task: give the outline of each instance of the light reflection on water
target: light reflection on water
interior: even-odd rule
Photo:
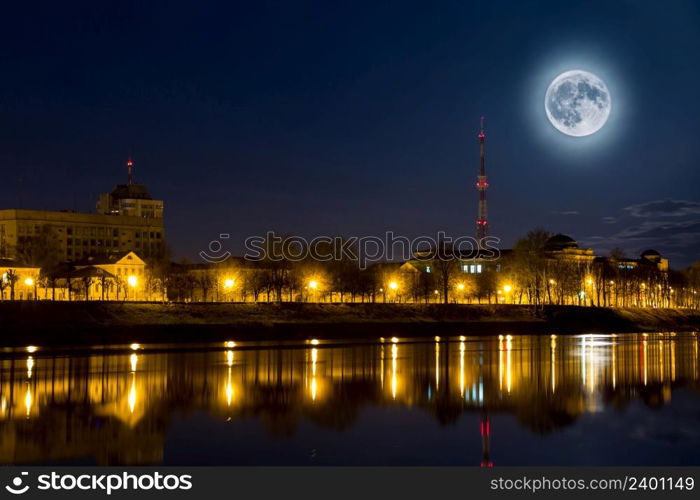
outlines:
[[[312,463],[357,464],[451,464],[620,463],[619,452],[607,450],[611,432],[620,445],[647,450],[650,456],[636,454],[627,460],[631,464],[655,463],[674,451],[674,438],[651,437],[639,417],[660,419],[655,413],[673,407],[674,392],[685,391],[684,404],[662,420],[678,427],[686,446],[698,450],[699,432],[682,428],[700,416],[698,389],[698,340],[695,333],[558,336],[507,335],[484,337],[467,336],[424,340],[389,338],[372,343],[341,344],[314,340],[303,344],[272,347],[229,341],[216,346],[163,351],[136,344],[124,348],[78,353],[63,351],[52,353],[38,346],[0,357],[0,463],[95,462],[105,464],[194,463],[285,464]],[[676,462],[700,464],[700,452],[685,451]],[[578,458],[566,455],[557,446],[575,450],[585,439],[587,447]],[[634,438],[612,430],[627,427],[635,430]],[[540,454],[535,456],[524,448],[537,446]],[[491,433],[501,431],[502,440]]]

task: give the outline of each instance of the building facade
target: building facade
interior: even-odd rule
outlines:
[[[0,300],[32,300],[38,297],[40,269],[36,267],[28,266],[11,259],[0,258]]]
[[[76,261],[84,258],[130,251],[134,251],[144,258],[163,256],[165,248],[164,221],[163,217],[164,201],[153,199],[145,186],[134,182],[132,172],[133,164],[130,159],[127,163],[128,183],[116,186],[111,193],[100,194],[95,213],[81,213],[73,211],[56,211],[13,209],[0,210],[0,258],[21,258],[28,247],[49,247],[58,254],[57,258],[62,261]]]
[[[133,216],[96,214],[60,211],[27,210],[21,209],[0,210],[0,255],[7,257],[17,257],[18,251],[22,246],[42,238],[47,238],[57,251],[59,259],[71,261],[92,256],[105,255],[109,253],[133,250],[147,258],[163,255],[165,240],[163,218],[152,218]]]

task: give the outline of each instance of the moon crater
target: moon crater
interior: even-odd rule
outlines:
[[[548,88],[545,97],[545,110],[550,123],[558,130],[567,135],[578,137],[590,135],[601,129],[607,121],[611,110],[611,98],[608,88],[600,78],[589,72],[581,70],[572,70],[561,74],[554,79]]]

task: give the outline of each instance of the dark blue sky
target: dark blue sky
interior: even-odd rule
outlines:
[[[176,256],[194,256],[221,232],[232,233],[232,249],[241,251],[243,238],[272,229],[289,234],[373,235],[389,230],[410,236],[435,235],[438,230],[473,236],[477,195],[474,184],[478,166],[477,128],[480,114],[486,115],[491,233],[503,238],[505,247],[532,227],[565,232],[603,252],[615,244],[637,253],[650,245],[669,255],[677,268],[700,256],[699,143],[700,3],[684,2],[524,2],[291,2],[151,3],[122,1],[53,3],[5,7],[0,38],[0,161],[3,184],[0,206],[34,208],[92,210],[98,194],[125,180],[124,158],[133,154],[136,178],[166,202],[167,232]],[[609,123],[589,138],[567,138],[547,123],[542,103],[547,85],[559,72],[577,68],[589,70],[606,81],[614,104]]]

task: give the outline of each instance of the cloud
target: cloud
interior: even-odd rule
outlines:
[[[663,199],[665,200],[656,200],[644,203],[634,205],[623,208],[622,210],[632,217],[640,217],[644,218],[655,217],[682,217],[692,215],[700,215],[700,202],[684,200]]]
[[[631,255],[635,255],[647,249],[652,248],[661,252],[663,256],[671,257],[678,260],[681,267],[689,263],[688,258],[695,260],[700,253],[700,219],[676,221],[660,220],[645,220],[640,223],[629,225],[610,235],[605,236],[597,235],[581,239],[582,244],[595,249],[600,253],[607,253],[612,249],[618,247],[624,248]]]
[[[700,257],[700,202],[680,199],[658,199],[621,208],[619,213],[601,218],[600,234],[581,238],[581,244],[594,249],[600,254],[607,254],[612,248],[624,248],[629,256],[634,256],[648,249],[654,249],[672,260],[671,265],[676,268],[683,268]]]

